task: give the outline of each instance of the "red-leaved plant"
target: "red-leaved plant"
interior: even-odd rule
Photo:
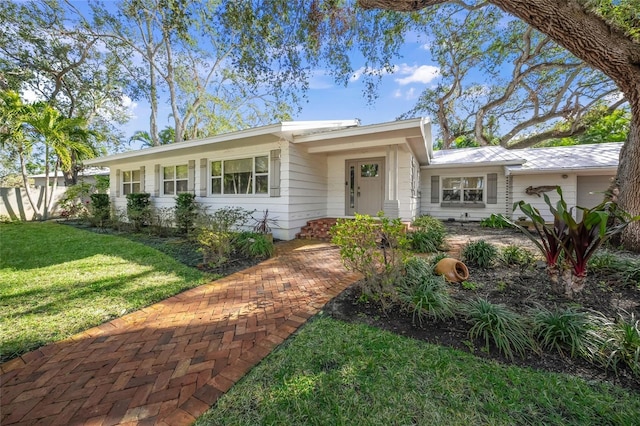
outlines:
[[[512,221],[512,225],[524,232],[536,245],[542,252],[547,263],[547,270],[554,286],[554,291],[563,293],[570,298],[584,289],[588,261],[601,245],[613,236],[622,232],[625,227],[633,221],[640,220],[640,216],[633,217],[618,207],[616,203],[611,201],[604,201],[593,208],[575,207],[582,211],[582,218],[577,222],[573,216],[573,208],[569,208],[563,197],[561,187],[556,187],[557,192],[560,197],[554,208],[548,196],[544,193],[544,199],[554,218],[553,226],[547,224],[538,209],[523,201],[514,204],[514,211],[518,206],[522,212],[532,220],[533,225],[537,232],[537,237],[524,227]],[[562,257],[564,265],[558,264]]]

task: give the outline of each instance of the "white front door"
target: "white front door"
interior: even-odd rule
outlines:
[[[346,206],[345,215],[352,216],[356,213],[374,216],[383,209],[384,191],[384,158],[375,158],[371,159],[349,160],[346,163]]]

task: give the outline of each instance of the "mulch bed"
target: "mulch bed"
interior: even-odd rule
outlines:
[[[640,393],[640,379],[624,369],[619,369],[617,375],[580,359],[574,359],[555,353],[529,354],[524,358],[516,357],[514,361],[507,359],[491,346],[488,351],[484,347],[484,342],[471,342],[467,335],[468,325],[461,319],[436,322],[425,321],[422,325],[413,322],[412,314],[393,307],[383,312],[378,304],[359,301],[360,293],[358,286],[354,285],[335,298],[326,306],[325,311],[336,318],[345,321],[364,323],[408,337],[473,353],[478,356],[504,363],[578,376],[590,381],[614,383]],[[573,300],[551,293],[551,283],[542,265],[538,267],[528,268],[498,266],[487,270],[469,268],[469,281],[476,285],[476,290],[466,290],[459,284],[451,284],[452,297],[459,303],[482,296],[493,303],[500,303],[519,313],[526,313],[537,307],[554,307],[579,306],[584,309],[597,311],[614,320],[621,310],[640,318],[640,287],[619,285],[615,278],[604,274],[593,273],[588,276],[585,290]],[[499,245],[516,244],[530,248],[532,244],[516,231],[505,229],[500,230],[483,228],[469,224],[449,224],[449,241],[453,241],[453,250],[457,250],[466,241],[480,239]]]

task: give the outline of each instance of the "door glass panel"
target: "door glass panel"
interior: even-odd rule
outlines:
[[[362,164],[360,167],[360,176],[363,177],[378,177],[379,170],[379,166],[376,162],[372,164]]]
[[[349,174],[350,178],[349,187],[349,191],[350,208],[355,208],[355,168],[354,166],[350,166]]]

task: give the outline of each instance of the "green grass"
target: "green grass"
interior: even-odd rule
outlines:
[[[205,282],[206,278],[200,271],[186,266],[150,247],[117,236],[98,234],[54,223],[19,223],[15,224],[0,224],[0,360],[7,360],[48,343],[60,340],[91,327],[153,303]]]
[[[279,424],[332,425],[398,425],[402,424],[479,425],[547,424],[553,425],[615,424],[634,425],[640,417],[640,397],[626,390],[603,384],[592,384],[571,376],[536,371],[481,359],[469,354],[403,337],[365,325],[344,323],[321,315],[310,321],[293,337],[271,354],[222,397],[214,407],[198,419],[196,425],[256,425]]]

